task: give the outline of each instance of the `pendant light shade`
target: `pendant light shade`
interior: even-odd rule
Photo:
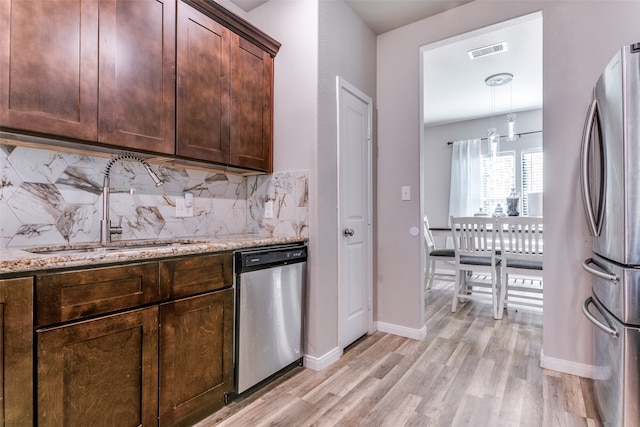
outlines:
[[[506,115],[507,119],[507,140],[509,141],[513,141],[517,139],[517,134],[516,136],[515,130],[516,114],[514,113],[510,113]]]
[[[488,131],[488,135],[487,135],[492,157],[495,157],[499,151],[499,144],[500,136],[498,132],[497,133],[496,128],[489,128]]]

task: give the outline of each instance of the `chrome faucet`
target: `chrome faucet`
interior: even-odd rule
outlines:
[[[110,176],[111,168],[115,162],[124,159],[131,159],[140,162],[145,168],[153,181],[157,188],[165,183],[160,179],[145,160],[134,154],[128,153],[119,155],[109,161],[105,169],[104,176],[102,193],[103,203],[103,207],[102,218],[100,222],[101,233],[100,238],[100,243],[110,243],[112,234],[122,234],[122,227],[119,225],[112,228],[109,216],[109,201],[111,192],[110,183]]]

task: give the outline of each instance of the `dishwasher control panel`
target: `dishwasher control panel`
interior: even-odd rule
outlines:
[[[247,250],[237,251],[235,255],[236,272],[240,272],[260,268],[266,268],[273,265],[285,265],[300,262],[305,262],[307,259],[307,249],[306,245],[287,245],[285,246],[265,247],[252,250]]]

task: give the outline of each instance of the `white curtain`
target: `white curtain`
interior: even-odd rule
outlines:
[[[472,216],[478,211],[482,204],[481,139],[474,139],[473,140],[455,141],[453,145],[451,172],[450,202],[449,211],[450,216]]]

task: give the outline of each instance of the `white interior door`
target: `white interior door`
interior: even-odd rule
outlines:
[[[337,77],[338,117],[339,175],[338,179],[339,195],[338,215],[339,221],[339,301],[340,313],[339,326],[340,346],[344,348],[362,336],[372,331],[372,248],[371,201],[372,197],[371,166],[372,99],[339,77]]]

